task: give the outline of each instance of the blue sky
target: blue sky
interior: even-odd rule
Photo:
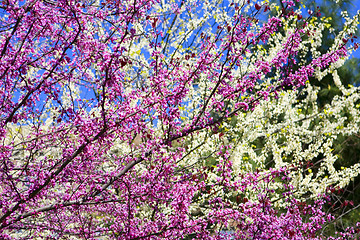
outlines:
[[[360,0],[355,0],[353,1],[354,7],[351,9],[349,9],[349,14],[350,12],[353,16],[360,8]],[[360,58],[360,47],[354,54],[355,57]],[[360,43],[360,36],[356,36],[358,37],[358,43]]]

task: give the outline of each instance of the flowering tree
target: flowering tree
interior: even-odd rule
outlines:
[[[324,110],[316,109],[316,90],[306,81],[312,76],[320,78],[331,72],[336,80],[336,69],[342,65],[350,49],[346,46],[353,38],[359,16],[346,19],[346,27],[337,36],[332,47],[323,55],[316,48],[321,45],[321,32],[327,25],[326,19],[318,20],[319,13],[297,9],[292,1],[282,1],[279,6],[267,2],[233,1],[109,1],[34,0],[24,1],[1,1],[0,50],[1,107],[0,198],[0,233],[3,238],[51,237],[56,238],[103,238],[138,239],[174,238],[221,239],[231,238],[252,239],[315,239],[321,226],[332,217],[321,210],[324,200],[318,198],[329,186],[341,187],[357,174],[358,166],[337,173],[332,167],[331,134],[358,132],[357,88],[341,88],[344,94]],[[315,175],[304,176],[304,165],[320,148],[325,157]],[[353,119],[345,119],[339,114],[344,106],[353,111]],[[308,94],[299,100],[292,89],[301,87]],[[252,144],[260,138],[264,147],[258,155]],[[275,162],[272,168],[266,167],[269,153],[273,154]],[[302,201],[309,189],[313,200],[311,204]],[[284,112],[285,126],[275,120]],[[296,105],[288,113],[284,110],[290,104]],[[303,114],[310,109],[314,114],[309,116]],[[283,147],[285,140],[291,143]]]

